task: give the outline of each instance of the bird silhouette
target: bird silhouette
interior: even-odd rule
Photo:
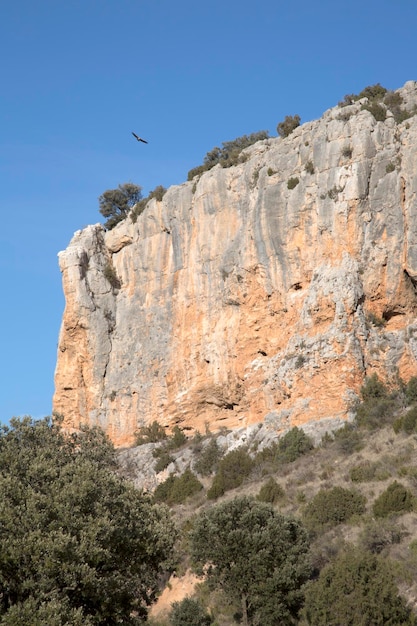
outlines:
[[[148,143],[147,141],[137,135],[133,132],[132,131],[132,135],[138,140],[136,141],[142,142],[146,144]]]

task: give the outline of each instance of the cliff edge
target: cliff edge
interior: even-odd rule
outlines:
[[[188,182],[168,189],[161,202],[152,198],[135,223],[128,217],[110,232],[95,224],[75,233],[66,251],[58,253],[66,304],[59,340],[55,382],[54,410],[63,415],[66,427],[77,428],[83,423],[100,425],[118,446],[131,444],[138,427],[155,419],[170,427],[176,424],[191,430],[235,428],[263,422],[278,431],[316,421],[345,419],[366,375],[375,372],[386,381],[398,374],[405,379],[417,374],[417,115],[399,123],[388,109],[385,121],[377,121],[361,100],[345,106],[332,107],[318,120],[299,126],[289,137],[265,139],[246,149],[247,161],[227,169],[217,166]],[[409,111],[417,106],[417,82],[409,81],[399,91]]]

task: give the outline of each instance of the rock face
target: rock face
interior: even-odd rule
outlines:
[[[67,249],[59,254],[66,304],[59,341],[55,383],[54,410],[63,414],[67,427],[78,428],[81,422],[103,426],[117,446],[130,444],[138,427],[155,419],[165,425],[197,430],[244,427],[263,421],[277,431],[317,421],[345,419],[365,376],[375,372],[386,380],[399,374],[405,379],[417,374],[417,115],[398,124],[389,110],[385,121],[379,121],[358,102],[348,106],[331,108],[318,120],[300,126],[289,137],[262,140],[246,150],[247,161],[227,169],[218,166],[191,181],[169,189],[161,201],[152,198],[135,224],[129,217],[109,233],[98,224],[76,232]],[[409,111],[417,104],[417,82],[407,82],[400,92]]]

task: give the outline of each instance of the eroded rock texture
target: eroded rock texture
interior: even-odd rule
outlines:
[[[243,426],[265,421],[277,430],[318,420],[344,418],[365,377],[375,371],[386,380],[399,374],[405,379],[417,374],[417,115],[397,125],[390,112],[382,123],[358,103],[328,110],[321,119],[299,126],[289,137],[264,140],[247,149],[248,159],[242,164],[225,169],[218,166],[191,181],[169,189],[160,203],[153,198],[135,224],[129,218],[108,233],[99,224],[76,232],[67,249],[59,254],[66,304],[59,341],[54,409],[64,415],[66,425],[76,428],[82,423],[100,424],[118,445],[130,444],[139,425],[153,421],[200,430]],[[417,104],[417,83],[409,81],[400,91],[409,110]]]

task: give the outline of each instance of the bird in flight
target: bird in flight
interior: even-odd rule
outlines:
[[[142,142],[146,144],[148,143],[147,141],[137,135],[133,132],[132,131],[132,135],[138,140],[136,141]]]

